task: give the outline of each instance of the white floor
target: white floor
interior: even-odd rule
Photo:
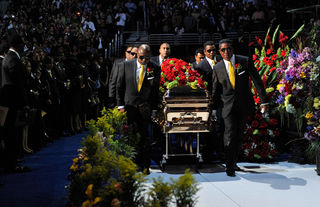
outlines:
[[[196,206],[201,207],[320,207],[320,179],[315,170],[315,165],[301,165],[293,163],[284,162],[280,162],[275,164],[239,163],[237,164],[245,171],[236,172],[236,177],[228,177],[225,172],[216,172],[204,173],[206,167],[198,173],[193,174],[200,185],[200,189],[197,195],[198,201]],[[151,173],[148,177],[151,183],[152,178],[160,176],[164,178],[164,181],[169,181],[171,177],[176,178],[182,175],[182,172],[178,173],[164,173],[159,170],[152,169]]]

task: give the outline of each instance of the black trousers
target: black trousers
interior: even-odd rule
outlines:
[[[151,115],[150,111],[147,106],[136,107],[132,106],[126,106],[127,115],[128,121],[128,123],[132,125],[136,131],[137,132],[141,135],[139,142],[136,149],[137,153],[135,160],[135,162],[141,170],[145,169],[150,167],[151,153],[151,143],[150,138],[148,134],[148,127],[151,122],[151,118],[150,120]]]
[[[240,110],[233,109],[231,113],[229,115],[224,117],[224,123],[225,127],[224,136],[224,143],[225,149],[226,165],[227,169],[233,169],[238,159],[239,154],[244,134],[244,130],[247,118],[247,115],[245,114]]]

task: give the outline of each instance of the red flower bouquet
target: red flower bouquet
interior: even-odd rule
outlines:
[[[257,112],[253,117],[249,117],[247,127],[246,129],[242,147],[244,159],[250,161],[259,161],[257,162],[272,160],[276,153],[276,149],[275,144],[280,134],[278,128],[278,121],[273,118],[264,118],[260,112]]]
[[[165,61],[161,64],[161,72],[160,87],[160,91],[163,92],[168,89],[171,89],[178,86],[188,85],[193,88],[197,88],[198,87],[203,88],[205,89],[207,85],[207,82],[205,82],[197,71],[193,69],[191,65],[180,59],[172,58]]]

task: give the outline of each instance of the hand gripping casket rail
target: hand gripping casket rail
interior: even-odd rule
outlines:
[[[196,156],[197,160],[197,164],[203,163],[202,157],[199,151],[199,133],[205,132],[209,132],[210,122],[210,98],[207,91],[201,88],[193,89],[189,86],[180,86],[169,90],[165,93],[163,97],[164,115],[165,123],[163,126],[163,131],[166,135],[166,154],[164,154],[161,163],[161,168],[164,169],[167,160],[169,156],[188,155],[192,155]],[[197,145],[196,154],[169,154],[169,134],[173,133],[196,133],[197,137],[196,141]]]

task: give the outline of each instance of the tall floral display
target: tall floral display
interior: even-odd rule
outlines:
[[[289,39],[284,33],[279,31],[280,25],[275,30],[272,36],[269,35],[271,28],[271,26],[267,32],[264,41],[256,36],[256,43],[252,42],[248,46],[255,46],[255,52],[252,57],[252,60],[256,69],[261,77],[269,99],[269,107],[271,112],[270,116],[263,116],[258,107],[254,116],[250,117],[248,122],[243,145],[242,146],[244,158],[250,161],[264,161],[273,160],[278,148],[275,143],[277,143],[279,138],[280,132],[279,133],[280,124],[276,115],[278,110],[275,110],[278,106],[277,102],[278,96],[277,90],[279,81],[282,77],[277,68],[281,67],[287,60],[290,50],[287,42],[295,38],[302,29],[302,27]],[[260,99],[254,85],[252,85],[252,92],[254,95],[254,99],[257,106],[260,104]],[[276,40],[278,36],[278,40]]]

